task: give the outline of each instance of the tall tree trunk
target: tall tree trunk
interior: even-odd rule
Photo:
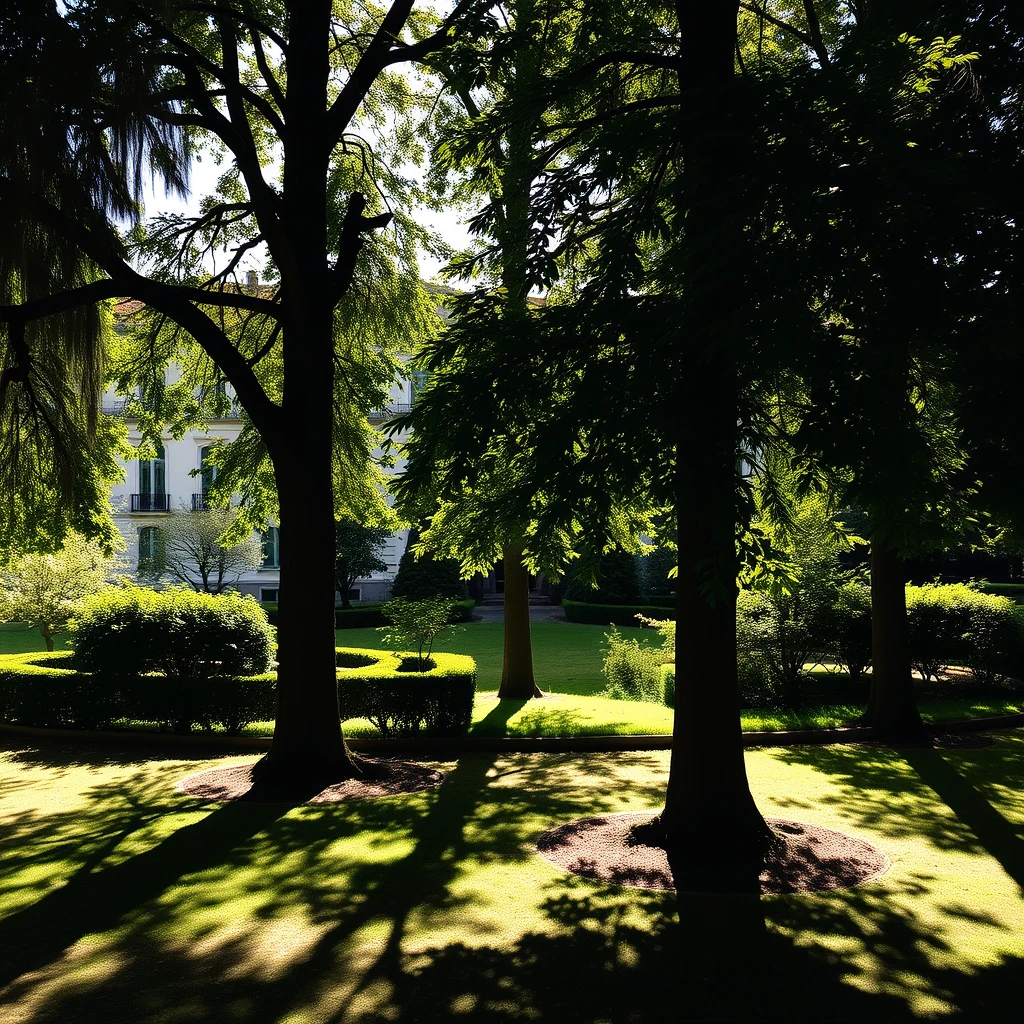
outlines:
[[[345,778],[358,772],[343,740],[338,706],[334,624],[333,541],[334,537],[333,498],[330,486],[330,423],[321,424],[323,441],[303,433],[304,443],[290,450],[290,456],[275,463],[281,515],[277,709],[272,745],[266,759],[264,777],[287,783]]]
[[[742,226],[733,209],[742,184],[742,141],[735,118],[734,56],[738,3],[714,1],[676,4],[682,39],[680,84],[683,100],[680,142],[684,166],[685,253],[684,314],[674,361],[677,378],[676,473],[678,552],[676,668],[677,685],[670,775],[660,827],[677,864],[688,876],[675,879],[679,888],[758,892],[758,876],[771,835],[751,796],[746,774],[740,724],[736,653],[736,480],[738,401],[735,288],[742,286],[730,255],[744,246]]]
[[[529,583],[527,570],[523,563],[521,546],[507,545],[502,548],[505,582],[504,605],[504,638],[502,678],[498,694],[499,699],[528,699],[544,695],[535,682],[532,661],[529,606]]]
[[[679,437],[677,518],[679,563],[677,583],[676,692],[670,773],[661,825],[676,865],[689,866],[693,876],[676,882],[680,888],[754,890],[771,833],[752,799],[745,770],[736,657],[735,444],[736,423],[735,368],[728,356],[721,355],[694,367],[679,389]]]
[[[520,331],[529,330],[527,262],[529,233],[532,222],[530,204],[531,188],[535,173],[533,143],[534,118],[538,116],[536,92],[540,55],[537,39],[538,13],[536,0],[518,0],[512,7],[515,31],[511,78],[507,85],[510,104],[510,127],[507,134],[506,159],[499,174],[499,193],[491,198],[499,204],[503,214],[499,231],[502,258],[501,281],[507,292],[506,315],[516,320]],[[534,681],[529,613],[528,575],[522,561],[522,541],[505,539],[501,545],[505,576],[503,667],[499,698],[528,699],[544,695]]]
[[[274,465],[280,512],[280,569],[277,714],[272,745],[264,762],[262,777],[272,783],[301,784],[350,776],[359,770],[345,745],[340,727],[334,647],[335,535],[333,480],[334,378],[333,303],[327,265],[327,147],[323,143],[327,128],[328,41],[331,6],[329,0],[317,0],[317,4],[298,5],[291,18],[286,115],[289,130],[284,167],[282,217],[288,238],[298,241],[281,276],[292,312],[283,328],[282,351],[285,385],[280,426],[274,437],[264,437]],[[358,246],[357,235],[349,243]]]
[[[869,701],[864,718],[865,723],[874,726],[884,738],[904,742],[918,743],[926,741],[927,733],[918,710],[913,686],[908,636],[905,588],[905,569],[902,557],[896,550],[879,541],[872,541],[870,571],[872,622],[872,666]]]

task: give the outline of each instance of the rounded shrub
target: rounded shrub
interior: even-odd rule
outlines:
[[[273,648],[273,632],[264,610],[251,597],[232,593],[213,595],[176,587],[159,591],[128,584],[99,592],[84,601],[80,612],[71,624],[71,643],[76,669],[123,678],[157,672],[169,677],[190,679],[259,674],[269,669]]]
[[[945,666],[954,665],[970,668],[977,682],[989,683],[1005,672],[1017,656],[1021,642],[1019,624],[1013,613],[1014,605],[1008,598],[982,593],[975,584],[957,583],[907,586],[908,632],[912,663],[925,680],[936,679]]]

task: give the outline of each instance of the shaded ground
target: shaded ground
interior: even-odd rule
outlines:
[[[536,838],[551,826],[579,819],[656,810],[665,791],[667,754],[475,755],[425,767],[448,772],[443,786],[408,795],[307,806],[201,803],[173,789],[187,775],[236,761],[184,757],[177,751],[23,745],[0,749],[0,1021],[159,1024],[460,1021],[643,1024],[668,1020],[771,1021],[1018,1021],[1024,968],[1024,731],[1016,730],[986,749],[916,750],[834,746],[749,751],[748,772],[762,812],[843,832],[884,850],[893,863],[886,875],[851,889],[765,897],[698,896],[616,886],[568,874],[535,854]]]
[[[255,761],[209,769],[186,777],[176,782],[176,788],[184,794],[206,801],[228,802],[242,800],[253,802],[279,802],[299,804],[318,804],[335,803],[353,799],[370,799],[418,792],[439,786],[443,780],[442,772],[401,760],[359,758],[361,776],[321,786],[313,785],[305,792],[271,790],[254,784]]]

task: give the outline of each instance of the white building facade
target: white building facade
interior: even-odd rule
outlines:
[[[126,543],[128,564],[133,572],[145,571],[147,562],[153,559],[158,549],[160,529],[171,513],[206,509],[206,494],[217,473],[209,459],[212,448],[230,443],[238,437],[242,427],[240,411],[229,386],[225,391],[232,404],[229,414],[210,422],[205,430],[190,429],[181,439],[165,433],[154,458],[142,457],[123,464],[124,480],[112,487],[110,497],[115,522]],[[250,594],[260,601],[277,601],[280,573],[278,555],[279,530],[289,528],[270,522],[262,533],[263,563],[260,568],[242,573],[231,589]],[[380,554],[388,569],[373,576],[358,580],[349,594],[351,601],[386,601],[409,536],[407,529],[391,535]],[[410,409],[417,381],[397,376],[391,387],[387,406],[371,414],[370,421],[376,425]],[[120,397],[110,390],[103,396],[103,413],[126,419],[130,444],[138,449],[142,441],[136,414],[138,399]],[[169,372],[168,383],[172,383],[173,368]]]

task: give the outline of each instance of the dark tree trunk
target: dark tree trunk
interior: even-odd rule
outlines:
[[[882,737],[901,742],[925,742],[927,734],[918,710],[913,686],[908,638],[905,587],[905,568],[901,554],[884,543],[872,541],[871,548],[872,668],[869,700],[864,719],[865,723],[874,726]]]
[[[679,390],[679,429],[682,440],[678,465],[679,487],[677,505],[679,564],[677,584],[676,693],[670,775],[661,825],[676,864],[690,867],[692,878],[677,881],[678,887],[754,891],[771,834],[749,791],[742,742],[736,656],[735,455],[736,412],[735,369],[728,357],[721,356],[695,366]]]
[[[669,782],[659,828],[684,878],[676,878],[678,888],[759,892],[758,877],[771,834],[752,798],[746,776],[740,723],[736,655],[736,474],[738,410],[736,288],[742,286],[733,255],[744,246],[742,224],[733,207],[742,191],[743,143],[735,112],[734,58],[738,3],[676,3],[682,41],[680,146],[684,165],[685,254],[683,292],[685,311],[673,364],[677,379],[676,449],[678,554],[675,718]]]
[[[291,20],[286,118],[289,129],[284,166],[282,222],[293,247],[282,270],[282,283],[291,312],[284,325],[282,348],[285,386],[278,432],[264,439],[274,464],[280,512],[280,569],[277,715],[271,748],[262,765],[261,782],[292,787],[359,774],[342,736],[337,693],[334,626],[335,562],[336,554],[333,483],[334,377],[333,298],[325,254],[328,250],[327,229],[327,97],[330,2],[319,0],[316,9],[299,7]],[[348,243],[357,247],[360,239],[353,234]]]
[[[521,547],[508,545],[502,548],[505,581],[504,604],[504,641],[502,677],[498,695],[499,699],[528,699],[544,695],[535,683],[532,660],[529,605],[529,577],[522,560]]]

